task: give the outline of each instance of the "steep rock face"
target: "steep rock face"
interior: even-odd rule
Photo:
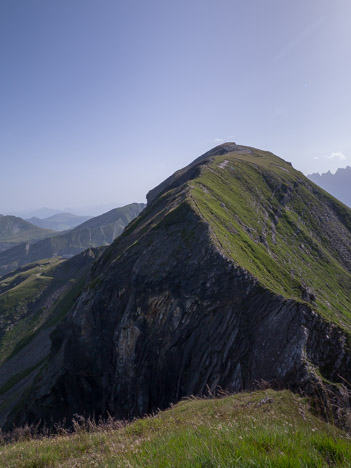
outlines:
[[[350,380],[349,309],[324,309],[323,285],[307,276],[296,278],[300,260],[288,246],[296,243],[297,254],[310,248],[309,268],[320,259],[344,274],[344,282],[348,285],[350,265],[348,241],[350,212],[345,212],[332,200],[323,201],[324,195],[304,180],[296,182],[302,175],[278,158],[248,148],[235,146],[220,147],[200,160],[200,164],[192,165],[171,178],[169,186],[163,184],[154,191],[147,208],[106,251],[93,267],[91,276],[74,310],[52,336],[53,344],[47,369],[38,380],[20,411],[9,421],[70,420],[75,412],[86,415],[110,413],[120,417],[131,417],[164,407],[186,395],[202,394],[220,387],[231,392],[254,387],[258,381],[265,380],[309,392],[320,381],[340,382],[340,377]],[[331,246],[310,229],[311,243],[302,248],[298,237],[304,228],[301,217],[294,226],[289,216],[298,192],[308,190],[315,204],[325,203],[324,211],[308,214],[322,222],[340,219],[340,236],[336,235],[336,245]],[[232,177],[232,187],[239,188],[239,202],[234,209],[230,206],[231,195],[226,198],[226,177]],[[250,193],[244,193],[240,187],[246,176],[257,184],[250,184]],[[257,213],[250,226],[246,223],[245,214],[252,209]],[[343,264],[333,265],[328,248],[338,257]],[[217,188],[222,196],[212,204]],[[262,189],[256,194],[258,180],[262,181]],[[290,265],[280,261],[289,255]],[[340,292],[349,293],[342,282]],[[261,179],[252,179],[256,172]],[[269,166],[278,168],[276,174]],[[261,214],[263,222],[258,226]],[[216,157],[224,154],[226,159]]]

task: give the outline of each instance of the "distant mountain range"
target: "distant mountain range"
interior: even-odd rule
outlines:
[[[0,252],[1,252],[11,247],[23,242],[30,242],[42,239],[47,237],[54,233],[53,231],[36,226],[16,216],[8,216],[0,215]]]
[[[61,213],[53,215],[47,218],[41,219],[37,217],[33,217],[27,220],[29,222],[39,227],[47,229],[52,229],[58,231],[63,231],[68,230],[74,228],[79,225],[92,218],[92,216],[78,216],[74,214],[70,213]]]
[[[34,217],[41,219],[42,219],[58,214],[65,212],[69,212],[73,211],[68,209],[64,210],[60,210],[44,207],[41,208],[32,210],[24,210],[7,212],[6,214],[8,215],[12,215],[20,217],[24,219],[28,219]]]
[[[133,203],[124,207],[114,209],[104,214],[89,220],[69,231],[52,237],[48,237],[33,244],[27,243],[22,243],[0,253],[0,276],[16,269],[21,266],[44,259],[55,257],[69,257],[77,254],[90,247],[97,247],[109,245],[115,238],[121,234],[125,226],[137,216],[142,211],[145,206],[143,203]]]
[[[67,207],[61,210],[44,207],[38,209],[30,210],[24,210],[7,212],[4,214],[17,216],[26,219],[34,218],[45,219],[53,216],[59,214],[71,213],[78,216],[90,217],[94,217],[98,216],[118,207],[120,207],[120,203],[115,202],[101,205],[92,205],[84,206],[76,208],[72,207]]]
[[[333,174],[329,171],[323,174],[315,173],[308,175],[308,178],[338,199],[347,205],[351,207],[351,167],[347,166],[346,168],[341,168],[337,170],[335,174]]]

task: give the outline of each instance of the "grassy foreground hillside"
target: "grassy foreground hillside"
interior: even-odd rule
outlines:
[[[1,467],[85,467],[89,466],[104,467],[258,467],[326,467],[330,466],[351,467],[351,442],[348,435],[313,415],[307,401],[287,391],[267,390],[253,393],[244,393],[213,400],[190,399],[179,403],[174,407],[155,416],[142,419],[119,429],[112,423],[99,427],[86,425],[76,429],[75,433],[36,440],[20,441],[0,448]]]

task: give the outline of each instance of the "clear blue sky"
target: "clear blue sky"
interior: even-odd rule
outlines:
[[[306,173],[331,169],[351,164],[351,0],[0,0],[0,58],[1,62],[0,141],[0,213],[44,206],[59,208],[115,203],[119,205],[144,200],[146,192],[173,172],[225,139],[273,151]]]

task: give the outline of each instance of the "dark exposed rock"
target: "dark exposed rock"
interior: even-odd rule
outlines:
[[[306,301],[306,302],[315,303],[316,299],[315,293],[314,293],[313,289],[308,287],[304,285],[302,285],[301,288],[302,295],[302,299]]]

